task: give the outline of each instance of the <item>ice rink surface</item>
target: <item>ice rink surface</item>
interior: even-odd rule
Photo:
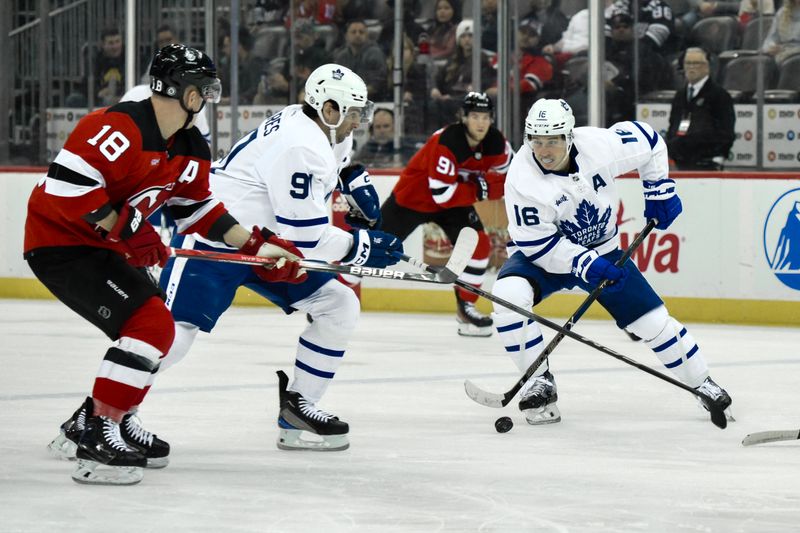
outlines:
[[[551,366],[557,380],[562,423],[547,426],[529,427],[514,403],[501,410],[476,405],[462,392],[465,377],[496,393],[511,388],[516,375],[497,338],[471,339],[458,337],[453,315],[365,313],[336,379],[320,405],[351,424],[349,451],[326,453],[278,451],[275,445],[278,404],[276,370],[292,371],[296,338],[305,326],[305,318],[265,308],[231,308],[211,335],[201,335],[187,358],[160,376],[140,411],[145,427],[171,443],[171,464],[164,470],[146,470],[143,482],[131,487],[81,486],[69,479],[73,464],[51,458],[44,448],[90,390],[108,340],[56,301],[0,301],[2,339],[0,353],[0,531],[157,532],[435,532],[784,532],[800,530],[800,440],[742,448],[741,439],[752,431],[799,428],[800,329],[690,324],[691,331],[703,350],[715,380],[731,392],[736,420],[725,431],[715,428],[690,394],[567,338],[552,356]],[[607,322],[579,322],[575,331],[658,369],[656,357]],[[496,434],[493,421],[506,414],[516,423],[510,433]]]

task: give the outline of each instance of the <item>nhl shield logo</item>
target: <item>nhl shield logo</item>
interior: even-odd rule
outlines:
[[[332,77],[336,80],[340,80],[344,77],[344,72],[337,68],[337,69],[332,72]]]
[[[780,196],[770,209],[764,227],[763,243],[766,260],[773,274],[785,285],[796,290],[800,290],[800,188],[789,191]]]

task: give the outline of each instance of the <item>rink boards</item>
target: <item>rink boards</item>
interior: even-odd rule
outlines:
[[[634,257],[637,265],[667,302],[672,312],[683,320],[800,325],[800,174],[754,173],[728,173],[706,174],[674,173],[685,211],[667,231],[657,231],[651,234]],[[28,196],[32,188],[44,173],[43,169],[14,169],[0,173],[4,220],[0,227],[0,297],[23,298],[46,298],[50,295],[35,279],[22,258],[23,229]],[[380,279],[365,279],[362,288],[363,308],[371,310],[448,312],[454,308],[451,287]],[[644,225],[641,182],[634,176],[619,179],[621,198],[619,225],[622,244],[632,241],[637,231]],[[497,241],[502,237],[505,217],[502,201],[482,203],[478,208],[484,222]],[[556,295],[537,308],[542,315],[567,316],[579,305],[581,294]],[[405,242],[406,254],[432,261],[431,240],[420,227]],[[387,198],[397,178],[396,171],[373,172],[375,185],[381,198]],[[237,298],[239,304],[261,305],[264,301],[243,289]],[[334,200],[331,210],[341,214],[342,205]],[[595,309],[588,316],[603,317],[602,309]],[[490,287],[495,273],[492,268],[486,285]],[[487,301],[478,305],[489,311]]]

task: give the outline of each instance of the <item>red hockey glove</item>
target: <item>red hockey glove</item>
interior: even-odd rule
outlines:
[[[170,255],[169,249],[162,241],[160,236],[139,210],[126,203],[119,212],[119,217],[113,228],[105,237],[107,241],[121,245],[122,250],[128,263],[136,267],[144,267],[156,265],[165,266]]]
[[[249,239],[240,249],[241,253],[255,256],[277,258],[275,265],[255,266],[253,268],[257,276],[264,281],[271,282],[302,283],[308,278],[306,271],[302,269],[297,260],[303,257],[302,253],[289,241],[280,238],[267,229],[254,226]]]

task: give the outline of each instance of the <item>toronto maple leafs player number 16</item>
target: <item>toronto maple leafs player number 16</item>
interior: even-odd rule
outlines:
[[[622,255],[616,223],[619,198],[615,178],[627,172],[638,170],[644,188],[645,218],[657,220],[656,229],[666,229],[682,211],[674,181],[668,177],[668,157],[665,142],[649,125],[639,122],[620,122],[607,129],[592,127],[574,128],[575,119],[568,104],[562,100],[540,99],[531,107],[525,122],[525,142],[513,159],[506,179],[505,194],[510,236],[514,245],[493,289],[496,296],[528,309],[559,290],[578,287],[589,292],[606,279],[610,281],[597,300],[613,317],[617,325],[640,337],[659,359],[678,379],[708,396],[724,411],[731,403],[730,395],[711,379],[703,354],[687,328],[669,314],[663,302],[630,259],[621,268],[614,265]],[[507,353],[523,373],[545,348],[538,324],[500,306],[495,306],[494,323]],[[546,360],[522,389],[519,406],[531,425],[560,422],[555,381]]]

